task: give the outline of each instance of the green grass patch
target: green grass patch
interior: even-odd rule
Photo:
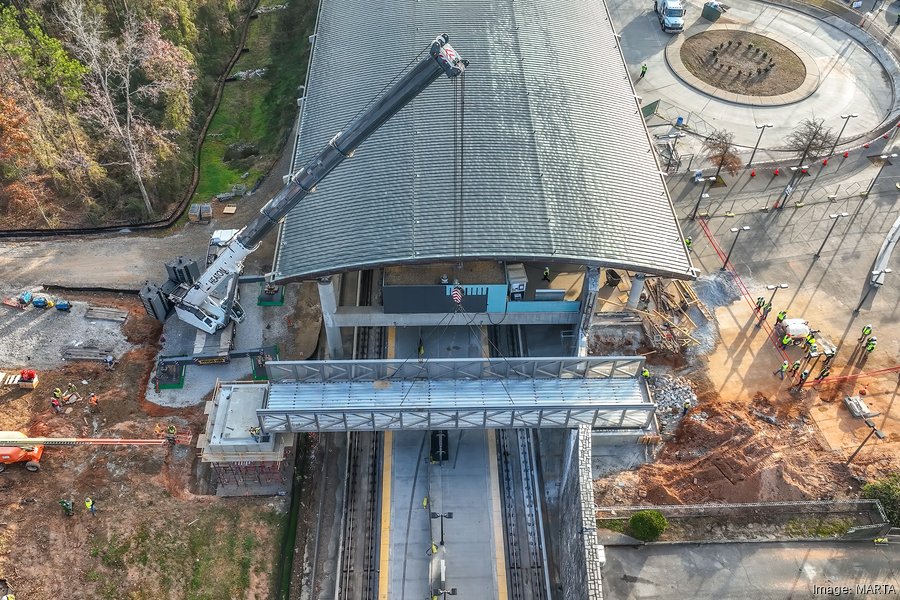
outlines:
[[[289,0],[287,9],[262,14],[251,21],[245,46],[249,51],[241,55],[230,74],[261,68],[267,69],[266,75],[260,78],[227,82],[220,102],[200,151],[200,178],[192,202],[207,202],[217,194],[229,191],[234,184],[245,184],[251,190],[257,179],[267,171],[288,137],[296,110],[297,87],[304,81],[309,51],[308,36],[313,33],[317,8],[316,0]],[[257,148],[257,153],[247,158],[225,162],[225,154],[228,147],[237,143],[249,144]],[[264,0],[259,6],[278,4],[276,0]]]
[[[624,533],[628,523],[627,519],[597,519],[597,529],[604,529],[620,533]]]
[[[786,532],[793,537],[803,537],[807,538],[824,537],[837,537],[846,533],[855,523],[854,518],[827,517],[825,518],[794,518],[788,521],[785,527]]]

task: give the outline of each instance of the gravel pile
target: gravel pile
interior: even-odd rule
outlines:
[[[651,387],[653,398],[657,405],[657,418],[659,422],[661,433],[668,433],[674,431],[682,419],[683,408],[686,401],[690,401],[692,407],[697,406],[697,398],[688,379],[681,377],[673,377],[669,375],[652,377]]]
[[[39,371],[56,368],[65,362],[62,357],[63,349],[69,346],[111,348],[115,357],[119,358],[133,346],[127,342],[122,330],[122,324],[116,321],[102,320],[86,320],[85,314],[90,304],[74,300],[70,312],[59,311],[54,308],[40,309],[29,305],[24,310],[0,305],[0,370],[8,374],[17,369],[28,367]],[[0,289],[0,296],[7,297],[14,296],[23,290]],[[30,288],[33,293],[41,293],[42,287]]]
[[[713,273],[699,277],[692,285],[695,292],[700,300],[708,307],[712,310],[716,307],[728,305],[740,299],[741,295],[740,290],[734,280],[732,274],[728,271],[720,271],[718,270]]]

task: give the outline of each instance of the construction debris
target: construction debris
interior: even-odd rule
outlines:
[[[685,403],[690,403],[691,408],[697,405],[697,398],[693,390],[691,382],[687,378],[664,375],[653,377],[650,382],[653,398],[657,405],[657,417],[660,427],[660,433],[670,433],[674,431],[683,418]]]
[[[89,306],[85,314],[85,319],[109,320],[123,322],[127,319],[128,315],[126,311],[110,308]]]

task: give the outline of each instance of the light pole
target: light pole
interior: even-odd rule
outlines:
[[[453,596],[457,595],[457,588],[444,589],[440,588],[434,588],[432,591],[432,595],[436,597],[436,596],[440,594],[445,596],[449,594],[449,595]]]
[[[809,165],[801,165],[797,166],[792,166],[788,168],[793,172],[790,180],[780,196],[774,207],[775,209],[782,208],[787,202],[790,196],[795,190],[798,171],[801,173],[809,169]],[[780,202],[783,195],[784,202]]]
[[[444,518],[451,519],[453,518],[453,512],[441,513],[431,512],[430,515],[431,519],[440,518],[440,546],[444,546]]]
[[[701,183],[701,189],[700,194],[690,217],[691,220],[695,220],[700,204],[704,197],[710,197],[706,192],[707,182],[712,182],[716,180],[716,177],[711,176],[709,177],[702,177],[696,178],[697,182]]]
[[[833,220],[832,224],[827,233],[820,247],[814,255],[814,259],[819,257],[830,235],[835,227],[837,223],[839,218],[849,216],[849,213],[845,212],[840,213],[832,214],[828,216]]]
[[[879,158],[883,161],[878,171],[868,186],[865,192],[866,196],[870,193],[874,186],[877,180],[880,176],[883,171],[887,161],[890,158],[895,158],[899,155],[896,153],[892,153],[888,154],[882,154]]]
[[[730,228],[730,231],[735,234],[734,240],[725,258],[722,266],[720,270],[724,271],[727,267],[730,257],[735,246],[739,236],[741,232],[750,230],[750,226],[743,226],[739,228],[735,227]]]
[[[674,139],[671,148],[669,158],[667,162],[666,170],[667,174],[670,169],[675,155],[675,151],[677,144],[678,139],[686,136],[686,133],[680,132],[675,133],[665,136],[669,139]]]
[[[851,462],[861,450],[871,437],[874,435],[880,440],[885,439],[885,434],[877,428],[874,422],[869,419],[865,419],[865,423],[871,430],[869,433],[859,446],[851,455],[848,459],[846,464],[850,464]]]
[[[833,146],[829,153],[829,156],[834,154],[834,152],[845,129],[851,118],[858,117],[858,114],[852,113],[854,114],[841,115],[840,118],[844,120],[841,130],[836,138]]]
[[[760,130],[759,136],[747,164],[747,167],[751,167],[754,158],[758,148],[761,141],[762,136],[766,128],[770,128],[775,126],[772,124],[764,124],[760,125],[756,125],[756,128]]]
[[[770,305],[773,301],[775,295],[779,289],[786,289],[790,286],[786,283],[782,283],[777,285],[767,285],[765,289],[773,291],[768,301]]]

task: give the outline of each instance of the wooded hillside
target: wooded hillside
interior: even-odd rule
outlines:
[[[221,76],[238,44],[241,16],[252,5],[249,0],[75,0],[46,1],[0,0],[0,229],[51,228],[135,222],[162,215],[183,196],[191,180],[194,143],[214,98],[217,77]]]

